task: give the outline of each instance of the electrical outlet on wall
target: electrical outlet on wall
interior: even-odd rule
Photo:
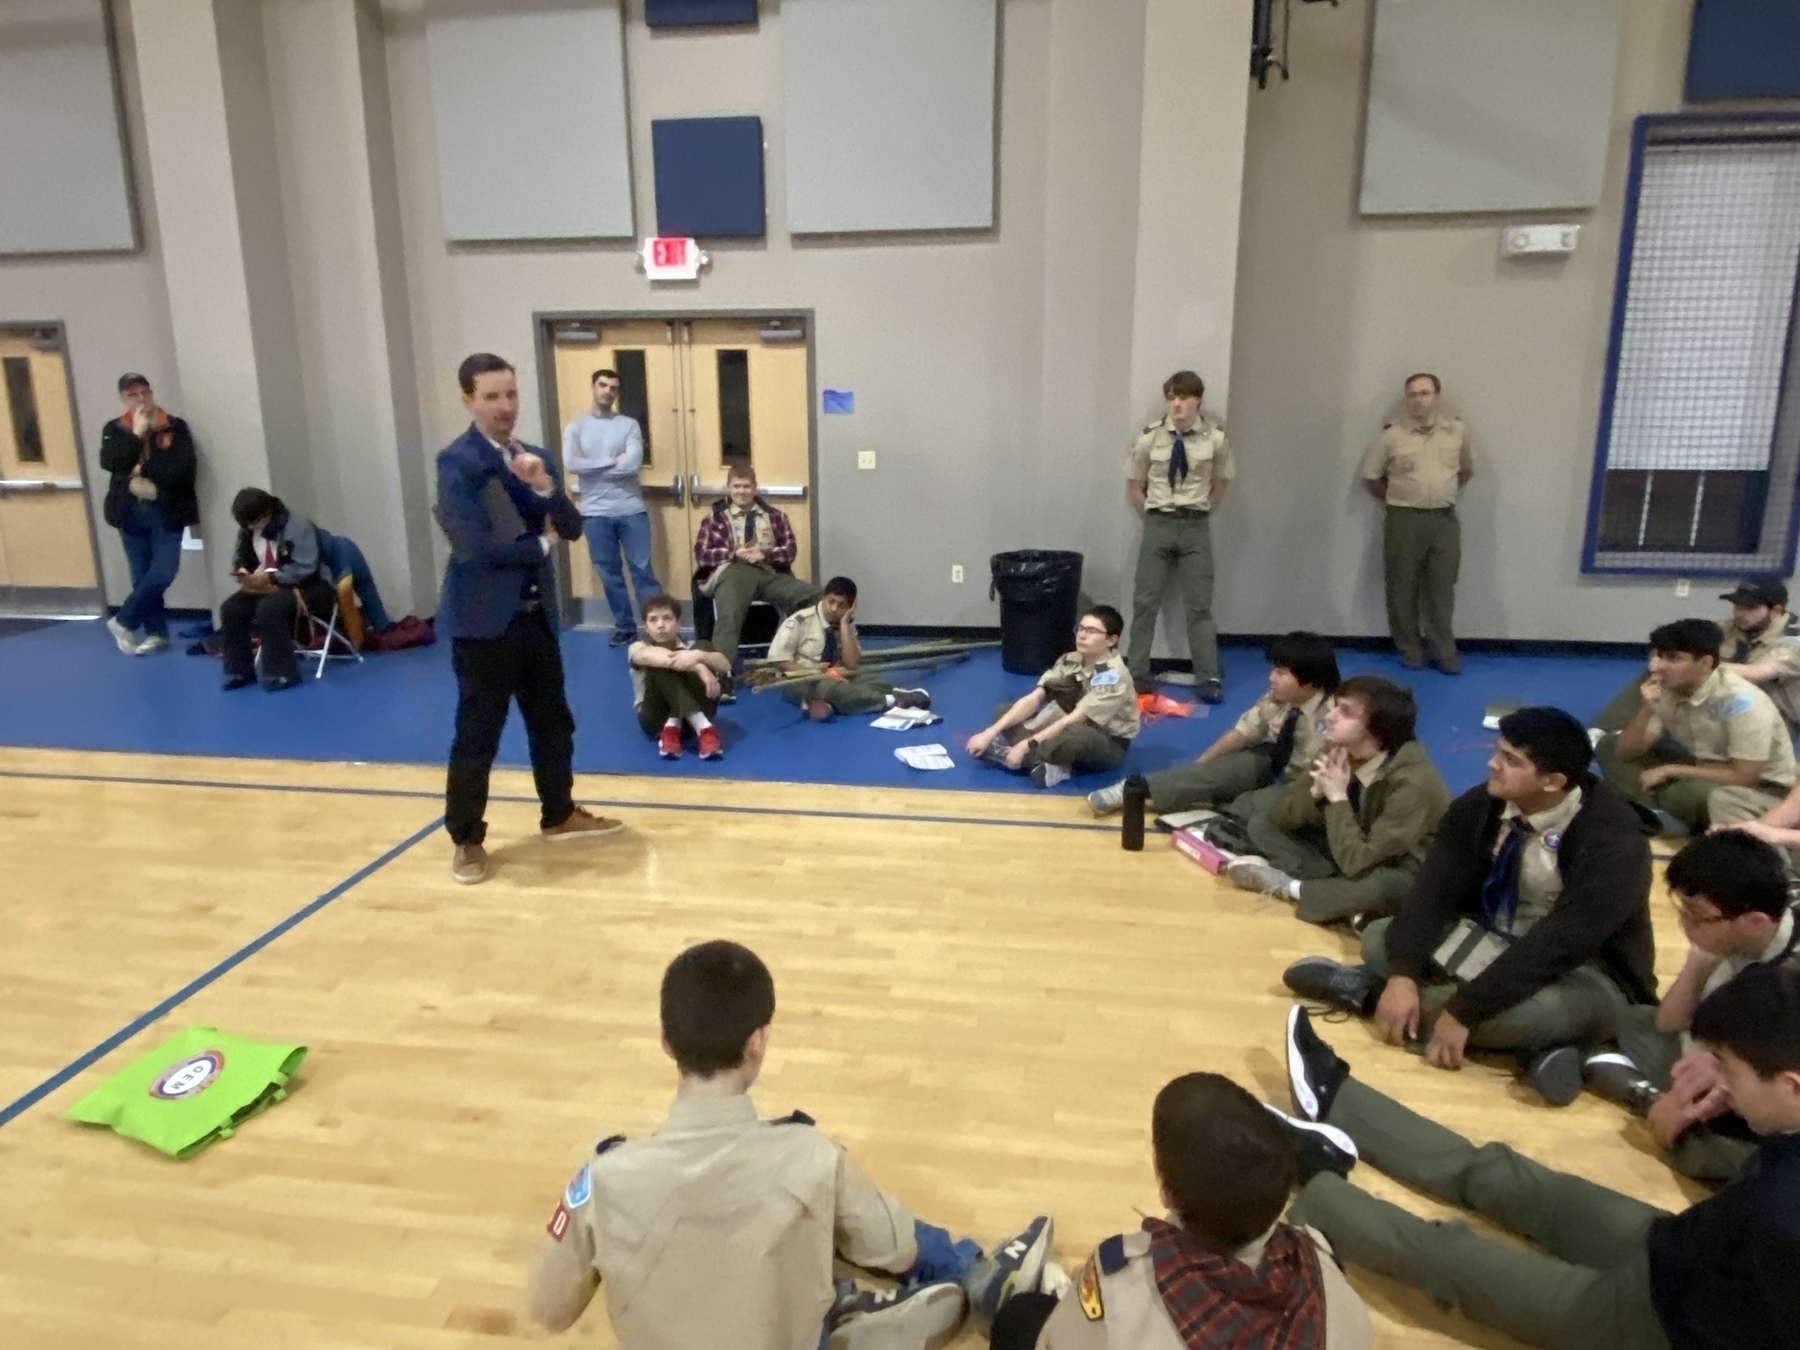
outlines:
[[[1689,596],[1691,588],[1690,580],[1685,578],[1676,580],[1674,590],[1677,598],[1685,598]]]
[[[857,467],[861,470],[874,470],[877,466],[877,458],[876,451],[870,447],[858,451],[857,460]]]
[[[951,568],[951,580],[953,584],[962,584],[964,581],[964,569],[962,564],[953,564]]]

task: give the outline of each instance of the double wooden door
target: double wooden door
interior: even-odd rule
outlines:
[[[621,383],[619,410],[637,419],[644,432],[645,454],[640,477],[652,525],[654,569],[665,591],[683,600],[691,598],[694,538],[702,517],[725,495],[726,475],[734,465],[753,467],[763,495],[787,514],[798,540],[795,574],[811,578],[813,537],[808,343],[811,338],[802,320],[689,316],[594,320],[562,317],[548,324],[557,423],[552,442],[560,447],[562,427],[592,409],[591,377],[599,369],[617,370]],[[584,599],[601,593],[585,544],[578,544],[568,555],[573,594]]]
[[[0,330],[0,593],[12,600],[63,602],[91,608],[98,603],[98,583],[89,511],[70,397],[66,362],[58,330]]]

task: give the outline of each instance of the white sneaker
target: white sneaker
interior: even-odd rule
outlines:
[[[168,637],[158,634],[152,634],[134,648],[134,654],[140,656],[153,654],[167,649],[171,646]]]
[[[114,638],[119,650],[128,656],[137,654],[139,643],[133,631],[124,627],[115,617],[109,617],[106,621],[106,627]]]
[[[1124,781],[1121,780],[1115,784],[1097,789],[1087,795],[1087,802],[1095,816],[1103,816],[1112,814],[1122,810]]]
[[[1227,864],[1224,875],[1236,888],[1286,899],[1293,878],[1275,867],[1266,859],[1256,855],[1240,855]]]
[[[1031,779],[1035,786],[1046,789],[1056,787],[1071,776],[1071,769],[1041,761],[1031,772]]]

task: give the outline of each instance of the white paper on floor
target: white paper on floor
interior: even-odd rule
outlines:
[[[873,720],[871,726],[878,729],[905,730],[938,722],[943,718],[925,709],[895,707]]]
[[[955,767],[946,748],[941,743],[917,746],[903,746],[895,750],[896,757],[910,767],[923,770],[947,770]]]

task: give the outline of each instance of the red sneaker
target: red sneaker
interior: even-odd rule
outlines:
[[[716,728],[708,725],[698,733],[698,749],[700,758],[708,760],[722,758],[722,744]]]
[[[682,736],[679,728],[672,725],[665,725],[659,734],[658,743],[659,752],[662,757],[674,759],[679,758],[682,752]]]

